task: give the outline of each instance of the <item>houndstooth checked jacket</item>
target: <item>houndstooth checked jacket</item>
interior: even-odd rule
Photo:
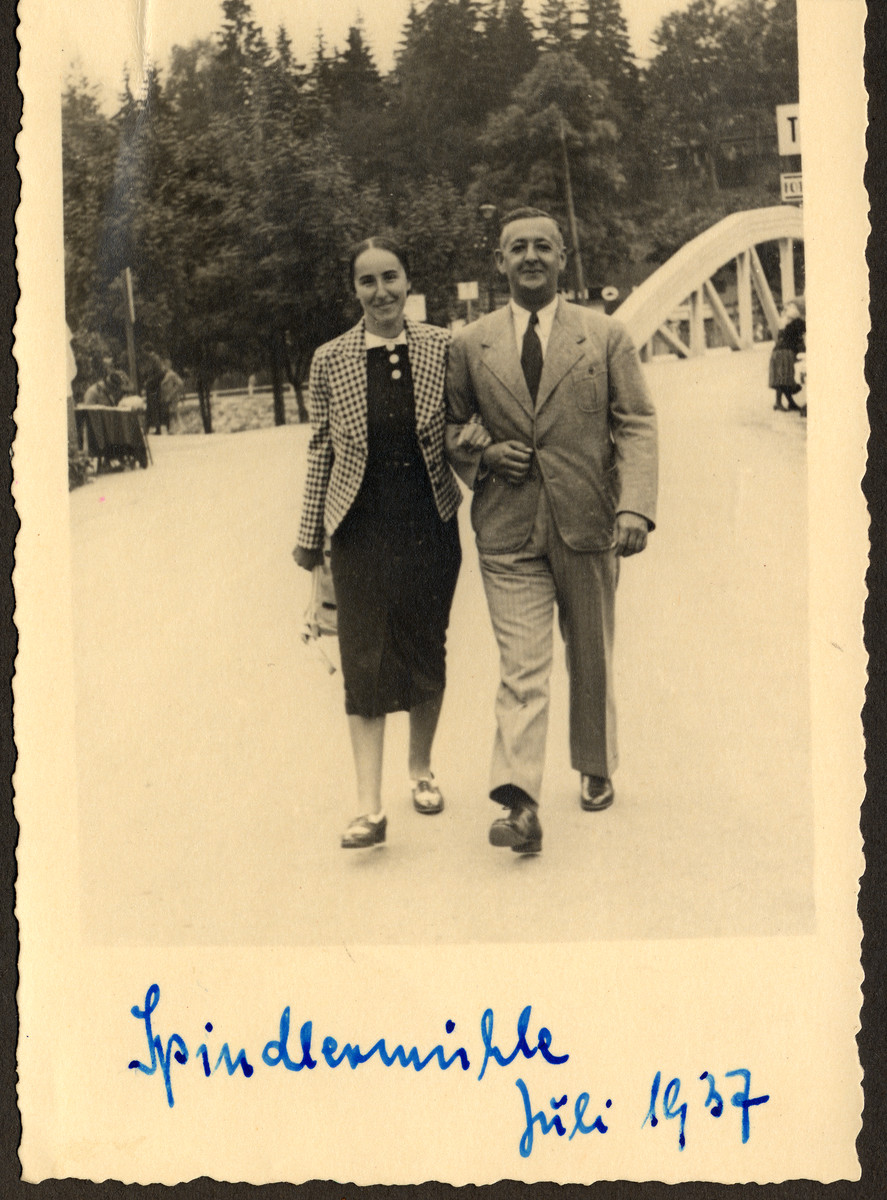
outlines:
[[[297,545],[311,550],[323,546],[324,530],[331,535],[341,523],[359,493],[368,457],[365,327],[363,318],[357,325],[339,337],[319,347],[312,361],[309,380],[309,408],[313,430],[308,449],[308,469]],[[445,423],[444,384],[450,335],[446,330],[406,319],[407,345],[414,390],[417,436],[442,521],[453,517],[462,498],[455,476],[444,457],[443,443]]]

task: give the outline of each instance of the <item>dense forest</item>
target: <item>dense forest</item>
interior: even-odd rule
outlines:
[[[500,215],[517,204],[538,204],[566,220],[568,179],[574,200],[584,280],[590,287],[638,282],[687,240],[731,211],[780,202],[774,106],[798,100],[795,0],[697,0],[662,19],[653,37],[656,53],[644,70],[634,60],[619,0],[545,0],[535,24],[519,0],[430,0],[410,8],[390,74],[380,74],[360,23],[350,29],[344,48],[329,48],[319,37],[310,64],[297,62],[285,28],[268,34],[256,22],[248,0],[222,0],[220,27],[212,38],[174,49],[165,71],[153,67],[136,95],[124,77],[115,113],[107,115],[88,79],[67,80],[62,102],[67,315],[79,368],[76,391],[97,375],[104,349],[122,362],[125,343],[123,268],[132,270],[137,346],[160,349],[199,391],[206,430],[211,429],[210,387],[227,373],[263,372],[274,387],[276,420],[283,421],[283,385],[299,389],[315,346],[344,328],[356,315],[343,265],[350,242],[371,232],[393,231],[412,254],[414,291],[425,294],[428,319],[442,324],[465,311],[456,301],[456,281],[479,280],[482,304],[495,303],[491,251]],[[573,253],[567,278],[576,279]]]

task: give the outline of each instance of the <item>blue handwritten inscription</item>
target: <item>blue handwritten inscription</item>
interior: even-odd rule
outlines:
[[[534,1126],[538,1123],[540,1132],[544,1135],[554,1130],[560,1138],[566,1135],[566,1129],[557,1111],[567,1105],[569,1097],[565,1094],[559,1099],[551,1098],[550,1105],[556,1114],[549,1119],[543,1111],[533,1113],[527,1086],[519,1077],[515,1082],[523,1100],[526,1126],[519,1142],[519,1149],[522,1157],[528,1157],[532,1154],[534,1135]],[[585,1124],[584,1119],[590,1099],[588,1092],[582,1092],[576,1099],[573,1109],[574,1124],[567,1140],[572,1140],[576,1133],[589,1134],[595,1132],[606,1134],[609,1127],[605,1124],[600,1114],[589,1124]],[[612,1101],[608,1098],[605,1103],[607,1110],[611,1107]]]
[[[144,1009],[140,1009],[137,1005],[131,1008],[132,1015],[144,1023],[151,1061],[149,1066],[137,1060],[130,1060],[129,1067],[153,1076],[160,1065],[165,1086],[168,1105],[172,1107],[174,1103],[171,1079],[171,1067],[173,1059],[183,1067],[188,1061],[189,1055],[184,1039],[178,1034],[171,1035],[164,1050],[162,1038],[153,1033],[152,1016],[159,1002],[160,988],[156,983],[147,990]],[[227,1041],[222,1048],[215,1066],[216,1071],[224,1062],[229,1076],[240,1066],[245,1077],[251,1077],[254,1069],[249,1063],[242,1049],[233,1061]],[[211,1075],[207,1048],[205,1043],[198,1048],[198,1056],[202,1058],[205,1074]],[[212,1030],[212,1025],[208,1023],[205,1028],[208,1032]]]
[[[493,1043],[494,1014],[492,1009],[485,1010],[481,1020],[481,1030],[484,1049],[484,1059],[478,1079],[483,1079],[488,1062],[492,1060],[502,1067],[509,1066],[519,1053],[528,1059],[533,1058],[537,1052],[541,1053],[543,1059],[551,1065],[560,1065],[569,1060],[569,1054],[559,1056],[551,1053],[552,1033],[544,1026],[540,1028],[536,1046],[531,1049],[526,1040],[526,1033],[529,1026],[531,1006],[526,1006],[520,1014],[517,1025],[517,1042],[512,1052],[506,1056]]]
[[[649,1107],[641,1127],[649,1123],[652,1128],[659,1124],[658,1109],[666,1120],[678,1120],[678,1145],[681,1152],[685,1148],[688,1101],[680,1101],[681,1082],[679,1078],[672,1078],[664,1089],[660,1107],[659,1096],[661,1081],[661,1072],[657,1071],[652,1084]],[[750,1109],[769,1101],[770,1095],[751,1096],[751,1072],[744,1067],[723,1073],[725,1078],[741,1077],[743,1084],[742,1089],[731,1096],[731,1106],[741,1109],[741,1144],[747,1144],[750,1136]],[[703,1106],[715,1118],[720,1118],[724,1110],[724,1101],[716,1085],[715,1075],[705,1070],[699,1077],[700,1082],[709,1083]]]
[[[423,1055],[415,1046],[406,1051],[401,1044],[389,1049],[385,1039],[380,1037],[367,1051],[348,1041],[340,1048],[336,1038],[327,1036],[322,1040],[320,1058],[329,1068],[334,1069],[346,1063],[352,1070],[376,1057],[385,1067],[411,1067],[418,1073],[433,1064],[444,1072],[456,1063],[466,1072],[471,1066],[466,1049],[460,1046],[448,1054],[440,1043]],[[182,1034],[174,1033],[166,1041],[156,1032],[153,1018],[160,999],[160,987],[153,983],[147,991],[143,1008],[136,1005],[131,1008],[132,1015],[143,1024],[150,1058],[146,1064],[135,1058],[128,1066],[149,1075],[157,1073],[159,1066],[169,1107],[173,1107],[172,1066],[174,1061],[184,1067],[189,1061],[189,1050]],[[287,1071],[313,1070],[319,1064],[312,1052],[313,1024],[310,1020],[302,1023],[298,1034],[299,1051],[291,1047],[291,1010],[287,1005],[281,1015],[277,1037],[267,1042],[260,1057],[267,1067],[283,1066]],[[195,1056],[202,1066],[204,1075],[208,1077],[224,1065],[230,1077],[239,1067],[244,1077],[253,1077],[254,1069],[243,1048],[233,1057],[227,1041],[223,1046],[213,1068],[208,1046],[205,1041],[197,1049]],[[488,1054],[501,1063],[511,1061],[519,1051],[530,1057],[539,1049],[548,1059],[551,1036],[544,1028],[540,1031],[536,1049],[530,1050],[525,1038],[530,1012],[528,1006],[519,1018],[517,1044],[512,1054],[505,1059],[489,1038],[484,1043]],[[455,1022],[447,1020],[445,1027],[449,1035],[455,1030]],[[492,1034],[492,1011],[488,1009],[490,1038]],[[207,1033],[212,1032],[212,1024],[208,1021],[204,1027]]]
[[[334,1071],[345,1064],[353,1071],[373,1060],[385,1068],[413,1069],[417,1074],[432,1066],[444,1072],[457,1064],[462,1073],[471,1070],[471,1059],[465,1045],[445,1049],[441,1042],[424,1052],[398,1044],[391,1047],[383,1036],[364,1049],[358,1043],[325,1036],[316,1043],[313,1022],[305,1019],[296,1030],[288,1004],[281,1012],[276,1036],[267,1041],[261,1053],[261,1065],[294,1073],[312,1072],[320,1066]],[[148,1049],[147,1061],[131,1060],[128,1068],[163,1079],[167,1105],[174,1108],[174,1063],[183,1068],[190,1062],[198,1064],[205,1079],[215,1075],[223,1068],[228,1077],[254,1078],[255,1071],[244,1047],[233,1054],[227,1041],[216,1054],[210,1051],[209,1039],[201,1041],[192,1055],[182,1034],[160,1035],[155,1016],[160,1000],[160,987],[155,982],[147,990],[143,1006],[133,1005],[130,1013],[142,1026]],[[569,1143],[578,1135],[607,1135],[614,1119],[612,1099],[593,1105],[589,1091],[579,1092],[572,1104],[566,1090],[538,1109],[531,1098],[530,1084],[520,1077],[514,1080],[520,1099],[523,1127],[517,1144],[522,1158],[530,1158],[538,1138],[553,1134]],[[518,1059],[528,1063],[539,1057],[538,1068],[561,1067],[571,1059],[569,1053],[555,1053],[551,1030],[542,1024],[534,1038],[530,1035],[532,1008],[527,1004],[516,1021],[515,1036],[504,1041],[494,1033],[495,1015],[492,1008],[485,1009],[480,1021],[481,1066],[475,1080],[483,1081],[489,1067],[507,1068]],[[641,1126],[657,1127],[661,1121],[675,1122],[679,1151],[685,1149],[688,1116],[697,1105],[716,1119],[723,1115],[727,1106],[714,1074],[706,1070],[698,1077],[705,1090],[688,1086],[682,1096],[682,1081],[675,1076],[662,1088],[662,1073],[657,1071],[652,1083],[648,1108]],[[750,1141],[752,1108],[768,1103],[769,1095],[752,1096],[751,1073],[745,1067],[724,1072],[723,1080],[740,1079],[741,1087],[730,1096],[729,1104],[740,1111],[741,1143]],[[446,1035],[453,1035],[456,1023],[449,1018],[445,1023]],[[202,1029],[208,1035],[213,1034],[213,1024],[207,1020]],[[721,1085],[726,1095],[731,1085]]]
[[[336,1039],[328,1036],[322,1042],[321,1056],[328,1067],[335,1069],[345,1061],[353,1070],[377,1056],[386,1067],[397,1065],[404,1067],[412,1066],[418,1073],[434,1061],[443,1072],[458,1061],[464,1071],[469,1069],[470,1063],[464,1048],[460,1047],[448,1058],[441,1045],[437,1045],[423,1058],[415,1046],[406,1052],[401,1044],[389,1052],[384,1038],[380,1039],[366,1052],[358,1045],[346,1043],[338,1054],[339,1047]],[[289,1052],[290,1009],[287,1005],[281,1016],[278,1039],[267,1042],[262,1054],[263,1061],[268,1067],[283,1064],[288,1071],[316,1068],[317,1064],[311,1053],[313,1022],[307,1021],[302,1024],[299,1037],[302,1055],[300,1061],[294,1061]],[[455,1028],[455,1023],[448,1019],[445,1030],[450,1034]]]
[[[471,1065],[467,1050],[461,1045],[448,1054],[440,1043],[423,1055],[415,1046],[406,1051],[400,1043],[390,1050],[385,1038],[380,1038],[364,1051],[359,1044],[347,1042],[340,1047],[336,1038],[328,1036],[323,1039],[318,1060],[312,1053],[313,1024],[310,1020],[303,1022],[299,1030],[297,1051],[291,1044],[291,1008],[287,1006],[282,1010],[277,1037],[267,1042],[262,1052],[262,1062],[269,1067],[282,1066],[288,1071],[314,1070],[321,1060],[332,1070],[346,1063],[353,1070],[375,1058],[386,1067],[412,1068],[419,1073],[432,1064],[444,1072],[457,1063],[462,1071],[468,1071]],[[165,1045],[154,1029],[153,1015],[159,1003],[160,987],[152,983],[146,994],[144,1008],[133,1006],[130,1013],[144,1025],[150,1058],[149,1064],[133,1059],[128,1066],[152,1076],[159,1068],[164,1082],[168,1106],[173,1107],[172,1065],[174,1061],[183,1066],[189,1061],[189,1051],[182,1034],[171,1034]],[[484,1056],[478,1079],[482,1079],[490,1062],[505,1068],[519,1055],[531,1060],[537,1053],[549,1064],[560,1065],[568,1060],[569,1054],[557,1055],[552,1051],[552,1034],[544,1025],[540,1028],[533,1047],[527,1039],[532,1009],[528,1004],[522,1011],[517,1022],[517,1037],[512,1051],[504,1053],[493,1040],[494,1014],[492,1009],[486,1009],[480,1022]],[[213,1067],[206,1042],[197,1047],[196,1055],[207,1078],[224,1065],[230,1077],[239,1067],[244,1077],[251,1078],[254,1070],[243,1048],[233,1058],[227,1042],[223,1046]],[[453,1034],[455,1023],[447,1019],[445,1026],[447,1034]],[[209,1033],[214,1028],[208,1021],[204,1028]]]

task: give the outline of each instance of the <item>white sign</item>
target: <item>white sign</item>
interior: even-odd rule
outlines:
[[[802,178],[802,173],[782,173],[780,177],[781,185],[781,198],[783,203],[797,203],[803,201]]]
[[[799,110],[799,104],[776,105],[776,116],[778,143],[778,151],[781,156],[796,155],[801,153]]]
[[[411,293],[407,296],[404,308],[404,313],[406,317],[414,321],[423,322],[426,320],[426,299],[424,294],[417,294]]]
[[[459,301],[470,301],[478,299],[478,284],[475,280],[470,282],[461,282],[457,283],[457,296]]]

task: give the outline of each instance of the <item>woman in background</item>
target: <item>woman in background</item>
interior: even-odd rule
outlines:
[[[774,410],[783,410],[782,399],[786,401],[785,410],[801,411],[793,398],[800,389],[795,377],[795,366],[797,355],[805,350],[805,306],[803,298],[796,298],[786,303],[775,346],[771,354],[769,369],[769,386],[775,390]]]

